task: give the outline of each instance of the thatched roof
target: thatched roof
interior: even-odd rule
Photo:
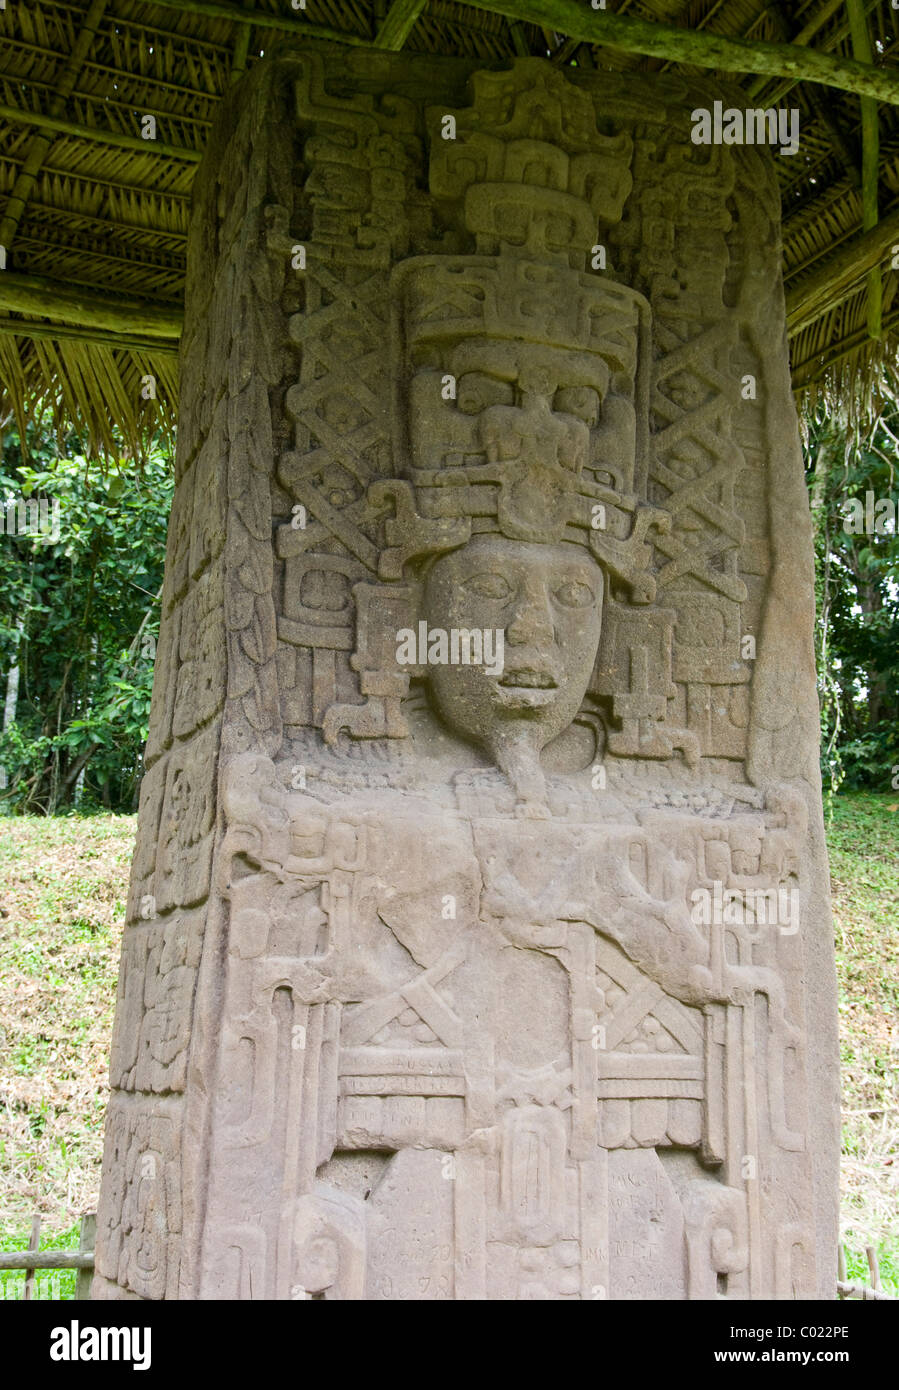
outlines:
[[[99,447],[110,447],[112,421],[132,447],[173,414],[191,183],[219,101],[239,75],[288,34],[498,61],[529,53],[597,69],[710,71],[742,86],[749,107],[799,106],[800,154],[777,160],[784,210],[784,264],[795,388],[863,399],[882,365],[897,363],[899,308],[891,247],[899,244],[899,13],[888,0],[607,0],[603,11],[582,0],[306,0],[305,8],[274,0],[16,0],[0,12],[0,243],[6,266],[0,272],[0,422],[13,410],[21,422],[37,400],[51,400],[58,418],[77,424]],[[141,116],[156,116],[156,140],[141,139]],[[157,399],[142,400],[141,379],[155,376]]]

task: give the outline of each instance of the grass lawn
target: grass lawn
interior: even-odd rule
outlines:
[[[26,1248],[33,1214],[44,1216],[42,1247],[77,1247],[79,1215],[96,1209],[117,965],[135,820],[133,816],[103,816],[11,819],[0,823],[0,1050],[3,1060],[0,1100],[0,1250]],[[828,822],[840,995],[844,1098],[842,1224],[851,1278],[866,1278],[865,1244],[877,1247],[885,1290],[899,1296],[899,975],[896,944],[899,925],[899,802],[896,797],[852,794],[834,798]],[[75,1272],[37,1274],[36,1297],[72,1298]],[[0,1271],[0,1297],[20,1298],[24,1276]]]

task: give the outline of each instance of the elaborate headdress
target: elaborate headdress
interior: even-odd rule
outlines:
[[[394,269],[390,282],[394,477],[372,482],[367,496],[384,538],[377,561],[377,581],[353,584],[357,627],[350,665],[357,673],[366,705],[331,704],[321,719],[326,740],[333,741],[343,726],[359,736],[398,736],[406,731],[398,708],[412,672],[396,665],[395,631],[410,624],[418,591],[414,562],[461,547],[476,533],[493,532],[515,540],[584,546],[608,571],[616,588],[644,606],[655,597],[648,529],[667,529],[671,518],[644,502],[648,432],[650,310],[642,295],[615,280],[605,265],[602,228],[618,221],[631,186],[631,137],[601,133],[592,99],[556,73],[521,62],[511,71],[474,75],[474,105],[461,111],[430,110],[430,201],[443,222],[452,253],[408,257]]]
[[[639,293],[585,266],[596,246],[599,222],[617,220],[630,187],[630,138],[600,136],[591,100],[537,69],[538,79],[523,91],[520,74],[477,74],[474,107],[455,113],[431,111],[431,193],[451,210],[462,210],[462,233],[475,240],[475,255],[415,257],[398,265],[391,281],[395,361],[394,458],[405,463],[406,477],[374,484],[369,497],[378,508],[393,507],[379,572],[384,579],[400,580],[407,560],[463,545],[472,533],[494,531],[513,539],[584,544],[640,604],[654,598],[646,533],[650,526],[668,526],[667,515],[641,505],[648,431],[649,305]],[[509,445],[491,450],[475,413],[441,397],[440,381],[471,359],[511,386],[519,359],[537,357],[560,404],[556,425],[530,444],[527,463],[515,453],[515,430],[540,428],[536,421],[508,418]],[[564,424],[580,395],[597,403],[587,436],[582,428],[566,440]],[[449,115],[455,123],[455,139],[441,138]]]

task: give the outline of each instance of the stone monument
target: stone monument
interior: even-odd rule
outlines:
[[[691,112],[729,95],[717,82],[589,73],[528,58],[509,66],[318,47],[284,50],[238,86],[227,102],[198,176],[191,242],[178,458],[153,706],[116,1013],[94,1296],[161,1299],[752,1299],[832,1296],[836,1247],[837,1083],[835,986],[818,772],[811,533],[785,343],[776,179],[770,151],[691,143]]]

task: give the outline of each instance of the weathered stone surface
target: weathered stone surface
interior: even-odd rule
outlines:
[[[183,358],[183,416],[152,720],[117,1013],[95,1286],[96,1297],[343,1299],[758,1299],[831,1295],[836,1235],[837,1086],[833,965],[817,767],[810,528],[785,354],[775,178],[761,150],[691,145],[690,110],[722,94],[713,83],[589,74],[530,60],[479,73],[467,62],[322,49],[283,52],[234,91],[199,175]]]

